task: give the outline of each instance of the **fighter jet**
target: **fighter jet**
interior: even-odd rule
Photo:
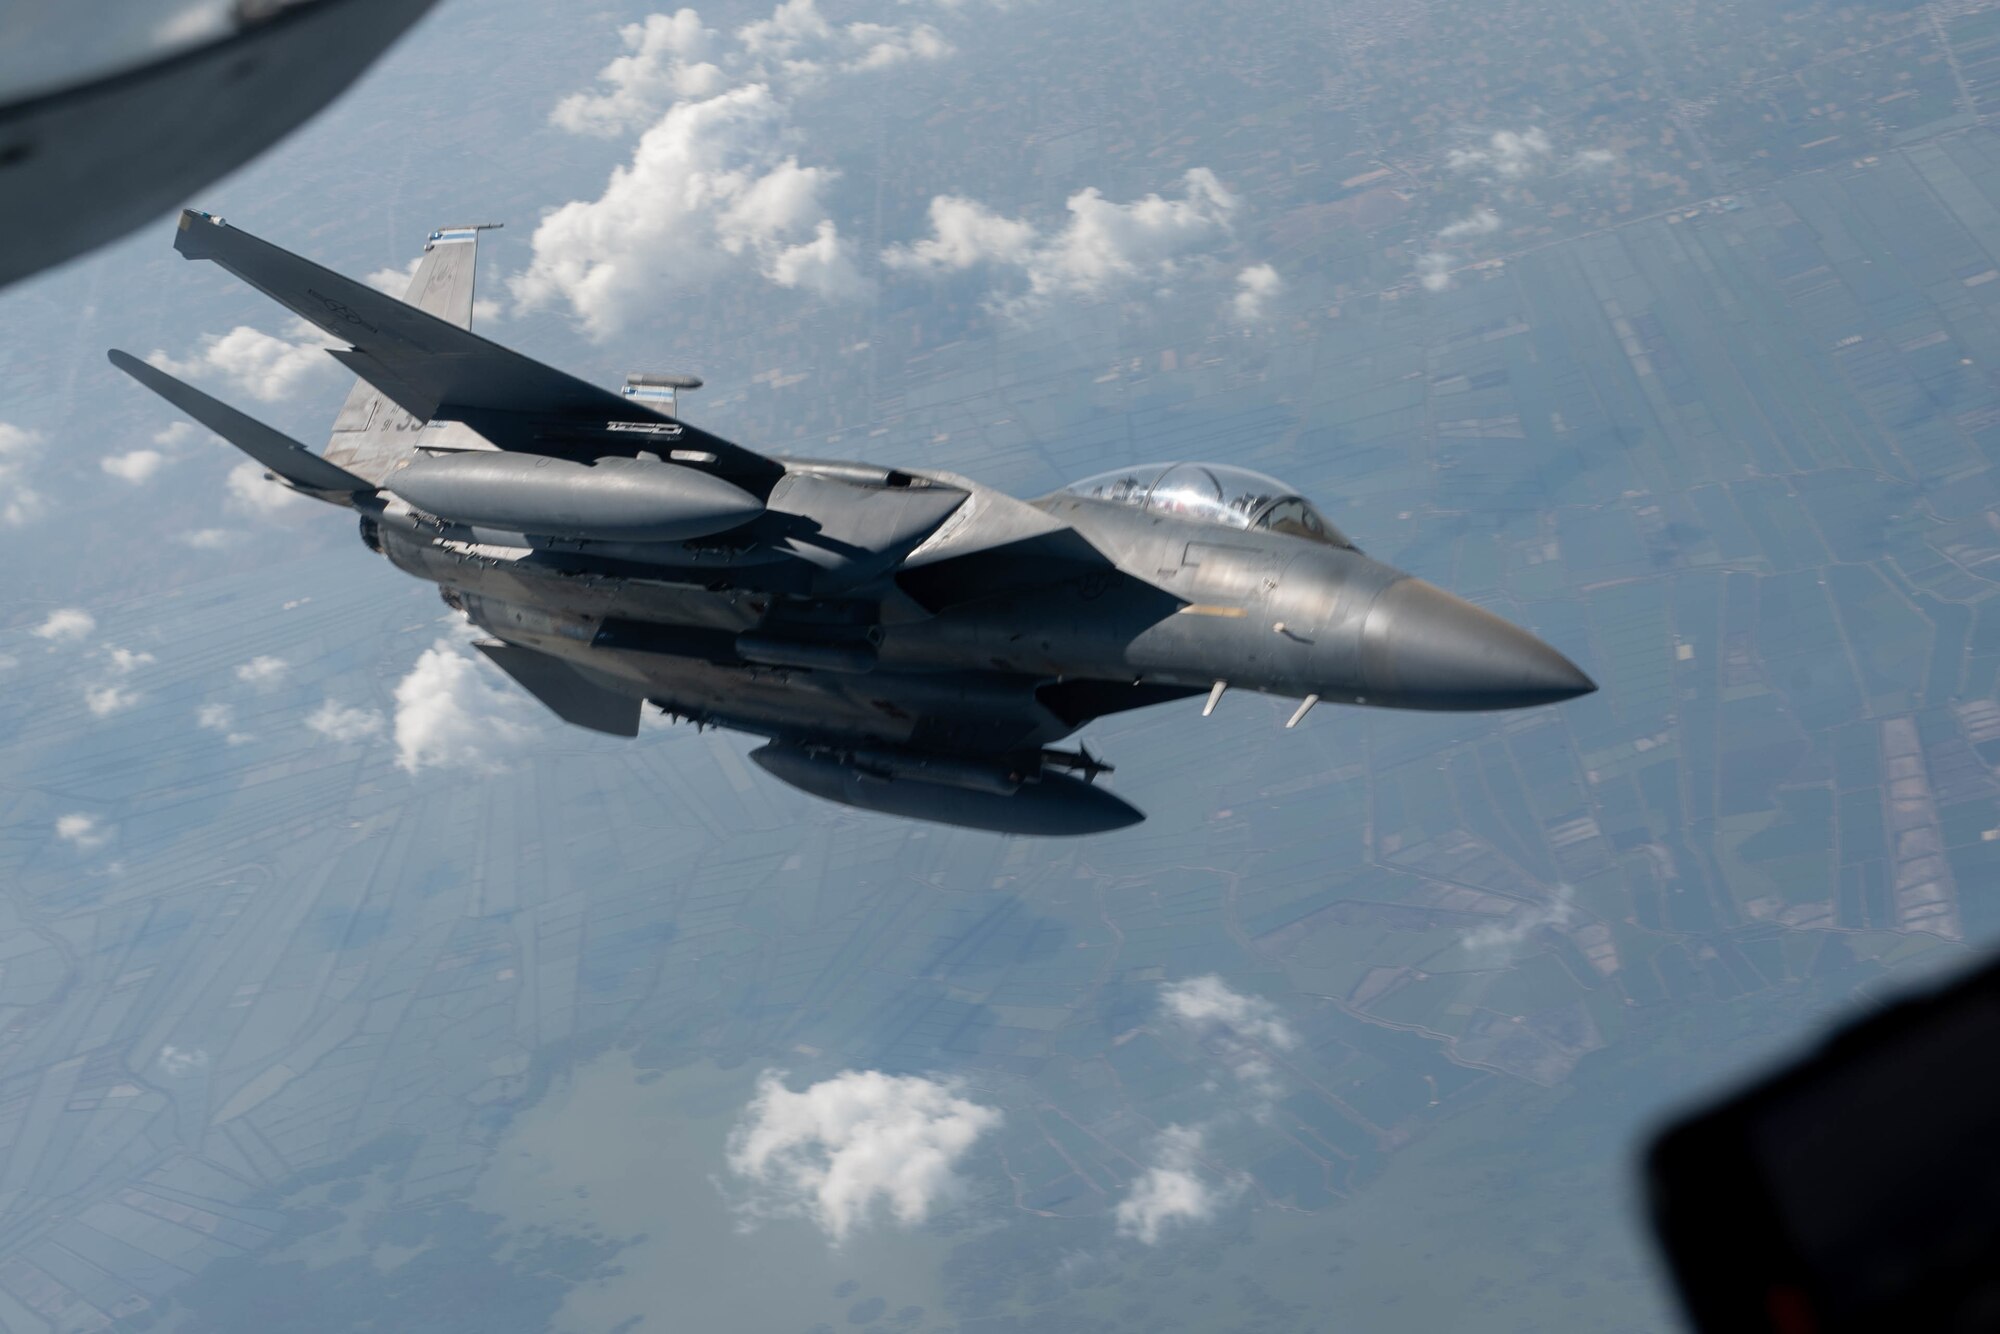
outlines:
[[[431,582],[487,636],[476,647],[564,721],[616,735],[635,736],[644,709],[765,738],[751,756],[774,777],[819,797],[876,812],[1006,833],[1075,836],[1131,825],[1143,814],[1096,782],[1111,765],[1058,743],[1105,714],[1203,697],[1209,714],[1229,686],[1298,700],[1289,728],[1321,701],[1403,709],[1492,710],[1555,704],[1596,688],[1567,658],[1523,629],[1365,554],[1305,498],[1268,476],[1221,464],[1181,463],[1119,469],[1027,502],[950,472],[755,453],[681,419],[677,394],[700,383],[687,376],[633,374],[617,392],[584,382],[470,332],[478,227],[434,231],[403,301],[380,293],[199,212],[183,213],[175,248],[189,259],[209,259],[348,345],[331,354],[358,376],[321,455],[126,353],[111,351],[112,363],[264,465],[273,481],[358,514],[361,541],[404,571]]]

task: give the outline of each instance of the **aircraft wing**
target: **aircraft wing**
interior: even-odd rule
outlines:
[[[763,495],[784,471],[781,464],[490,341],[445,318],[294,255],[212,216],[190,210],[182,213],[175,248],[189,259],[210,259],[317,327],[352,345],[332,354],[417,420],[464,421],[500,448],[534,448],[568,440],[608,441],[677,456],[676,460],[706,467]]]
[[[374,491],[374,484],[317,455],[292,438],[123,351],[114,349],[107,354],[111,363],[181,411],[231,443],[296,489],[341,498]]]
[[[0,106],[0,198],[12,202],[0,212],[0,287],[109,242],[181,202],[188,194],[250,160],[331,101],[432,6],[435,0],[312,0],[285,6],[218,39],[122,72]],[[77,22],[96,21],[79,7]]]

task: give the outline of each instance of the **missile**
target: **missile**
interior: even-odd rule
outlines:
[[[674,541],[720,533],[746,523],[764,513],[764,503],[734,484],[697,469],[649,459],[606,457],[587,463],[515,452],[472,451],[416,458],[387,479],[387,488],[417,509],[452,523],[548,537],[613,541]]]
[[[871,755],[851,760],[774,741],[751,752],[749,757],[780,781],[822,799],[879,813],[1001,833],[1053,836],[1094,834],[1127,827],[1143,820],[1144,814],[1107,790],[1070,776],[1046,770],[1028,782],[995,769],[991,774],[974,775],[971,762]]]

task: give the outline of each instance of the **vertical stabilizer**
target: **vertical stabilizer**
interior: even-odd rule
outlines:
[[[367,382],[358,378],[336,419],[326,458],[377,483],[416,445],[419,432],[425,445],[474,448],[489,447],[459,423],[442,423],[427,428]],[[465,329],[472,328],[480,233],[501,224],[477,224],[469,226],[440,228],[430,234],[402,300],[428,313]]]

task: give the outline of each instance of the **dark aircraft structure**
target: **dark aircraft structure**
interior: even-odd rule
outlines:
[[[635,375],[616,393],[543,365],[470,332],[478,228],[435,231],[403,301],[332,272],[197,211],[182,214],[175,247],[188,259],[210,259],[349,346],[330,353],[358,376],[323,456],[122,351],[112,362],[303,494],[358,511],[362,541],[406,572],[432,582],[489,637],[477,647],[566,722],[634,736],[646,702],[677,718],[766,737],[751,757],[777,778],[816,796],[873,811],[1007,833],[1079,835],[1136,824],[1142,813],[1094,782],[1110,765],[1056,744],[1106,714],[1205,695],[1207,714],[1230,686],[1299,700],[1292,727],[1319,701],[1408,709],[1498,710],[1558,703],[1596,688],[1567,658],[1523,629],[1366,555],[1306,500],[1275,480],[1237,467],[1191,463],[1125,468],[1025,502],[949,472],[756,454],[680,419],[675,392],[700,384],[687,376]]]
[[[168,55],[0,106],[0,196],[20,203],[0,212],[0,288],[110,242],[186,200],[189,194],[249,161],[328,105],[431,8],[436,0],[235,0],[230,31]],[[104,21],[78,5],[77,24]]]

